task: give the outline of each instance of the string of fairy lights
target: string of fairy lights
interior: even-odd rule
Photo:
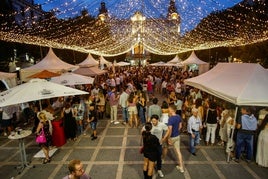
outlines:
[[[220,0],[174,0],[179,17],[175,24],[167,20],[167,17],[170,0],[72,0],[66,0],[62,1],[52,0],[42,0],[42,5],[44,10],[53,12],[55,15],[48,16],[47,12],[43,12],[46,17],[42,22],[38,21],[38,15],[27,16],[35,6],[11,11],[7,14],[0,14],[1,18],[9,19],[9,21],[1,23],[0,28],[0,40],[45,46],[56,48],[67,49],[104,56],[115,56],[129,52],[136,45],[142,45],[145,50],[155,54],[166,55],[176,54],[189,51],[208,49],[218,47],[229,47],[245,45],[268,40],[268,8],[265,0],[249,0],[248,3],[240,3],[241,0],[225,0],[224,3]],[[105,2],[108,13],[103,22],[98,17],[99,9],[102,1]],[[145,20],[143,21],[130,21],[136,12],[140,12]],[[218,14],[225,8],[225,15],[219,16]],[[88,14],[81,14],[82,10],[86,10]],[[230,8],[235,5],[237,8]]]

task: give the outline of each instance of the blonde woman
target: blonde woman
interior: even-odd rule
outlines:
[[[49,163],[52,160],[49,157],[49,146],[53,145],[52,144],[52,127],[51,123],[47,118],[45,113],[41,112],[40,111],[37,115],[38,119],[39,119],[39,123],[35,133],[37,134],[37,135],[41,133],[42,129],[43,130],[46,138],[46,143],[40,143],[39,145],[43,151],[45,156],[45,158],[43,160],[43,164]]]

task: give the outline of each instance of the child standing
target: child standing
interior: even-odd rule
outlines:
[[[94,103],[91,103],[89,107],[89,112],[88,123],[90,123],[91,128],[93,131],[92,135],[91,136],[91,140],[93,140],[97,139],[97,129],[96,131],[97,123],[97,116],[96,107]]]

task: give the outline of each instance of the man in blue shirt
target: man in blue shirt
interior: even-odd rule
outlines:
[[[169,116],[170,116],[168,120],[168,134],[169,132],[168,142],[169,144],[174,146],[175,151],[178,158],[178,163],[178,164],[180,164],[175,167],[182,173],[184,172],[183,163],[182,157],[180,149],[180,133],[179,131],[182,127],[182,121],[180,116],[176,114],[176,107],[173,103],[173,105],[170,105],[168,109],[169,109]]]
[[[257,120],[253,114],[252,115],[252,111],[250,107],[242,107],[241,110],[242,115],[241,118],[238,119],[236,128],[238,129],[237,135],[236,157],[235,161],[238,162],[240,157],[243,144],[245,144],[246,150],[246,158],[247,162],[250,162],[252,158],[253,154],[253,137],[255,132],[257,128]]]

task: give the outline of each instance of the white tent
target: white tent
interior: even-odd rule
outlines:
[[[197,57],[194,51],[193,51],[189,57],[181,63],[185,64],[183,65],[195,64],[199,65],[204,64],[208,64],[208,63],[201,60]]]
[[[16,73],[12,73],[0,72],[0,80],[5,80],[6,84],[7,82],[8,87],[13,87],[17,85],[17,75]]]
[[[163,62],[164,61],[161,61],[154,63],[148,65],[153,66],[167,66],[167,63]]]
[[[120,61],[122,62],[114,63],[115,66],[129,66],[130,64],[131,63]]]
[[[85,84],[93,84],[94,80],[94,78],[90,77],[77,74],[73,73],[65,73],[60,76],[54,77],[52,77],[50,81],[56,83],[64,85],[69,85],[69,86]]]
[[[101,56],[100,56],[99,60],[100,58],[100,63],[101,65],[106,64],[107,66],[111,66],[113,64],[105,59],[103,58],[105,57]]]
[[[167,63],[176,64],[183,62],[182,61],[178,56],[177,54],[173,59],[167,62]]]
[[[244,106],[242,105],[255,106],[268,106],[268,95],[267,91],[268,87],[268,71],[258,64],[242,63],[218,63],[214,68],[207,72],[203,74],[196,77],[185,80],[185,84],[191,86],[195,87],[210,94],[234,104]]]
[[[87,58],[85,60],[78,64],[78,66],[82,67],[86,67],[97,66],[99,65],[99,62],[93,58],[91,54],[88,54]]]
[[[209,69],[209,63],[203,61],[199,59],[196,55],[194,51],[193,51],[189,57],[185,60],[182,62],[180,62],[184,65],[194,65],[192,64],[198,65],[198,69],[199,75],[204,73],[208,71]]]
[[[48,80],[40,79],[31,79],[29,82],[16,86],[5,91],[0,93],[0,107],[12,105],[22,103],[44,99],[47,99],[62,96],[68,96],[79,95],[88,94],[88,92],[83,91],[61,85],[54,83],[46,81]]]
[[[74,73],[86,76],[94,76],[101,75],[107,73],[107,71],[106,70],[102,70],[96,67],[81,67],[72,72]]]
[[[48,70],[54,72],[68,71],[71,70],[78,68],[77,66],[69,64],[63,61],[56,56],[52,49],[53,48],[50,48],[48,54],[38,63],[34,65],[27,68],[21,69],[20,73],[22,82],[23,81],[25,81],[29,80],[27,77],[36,73],[40,72],[44,70]]]

